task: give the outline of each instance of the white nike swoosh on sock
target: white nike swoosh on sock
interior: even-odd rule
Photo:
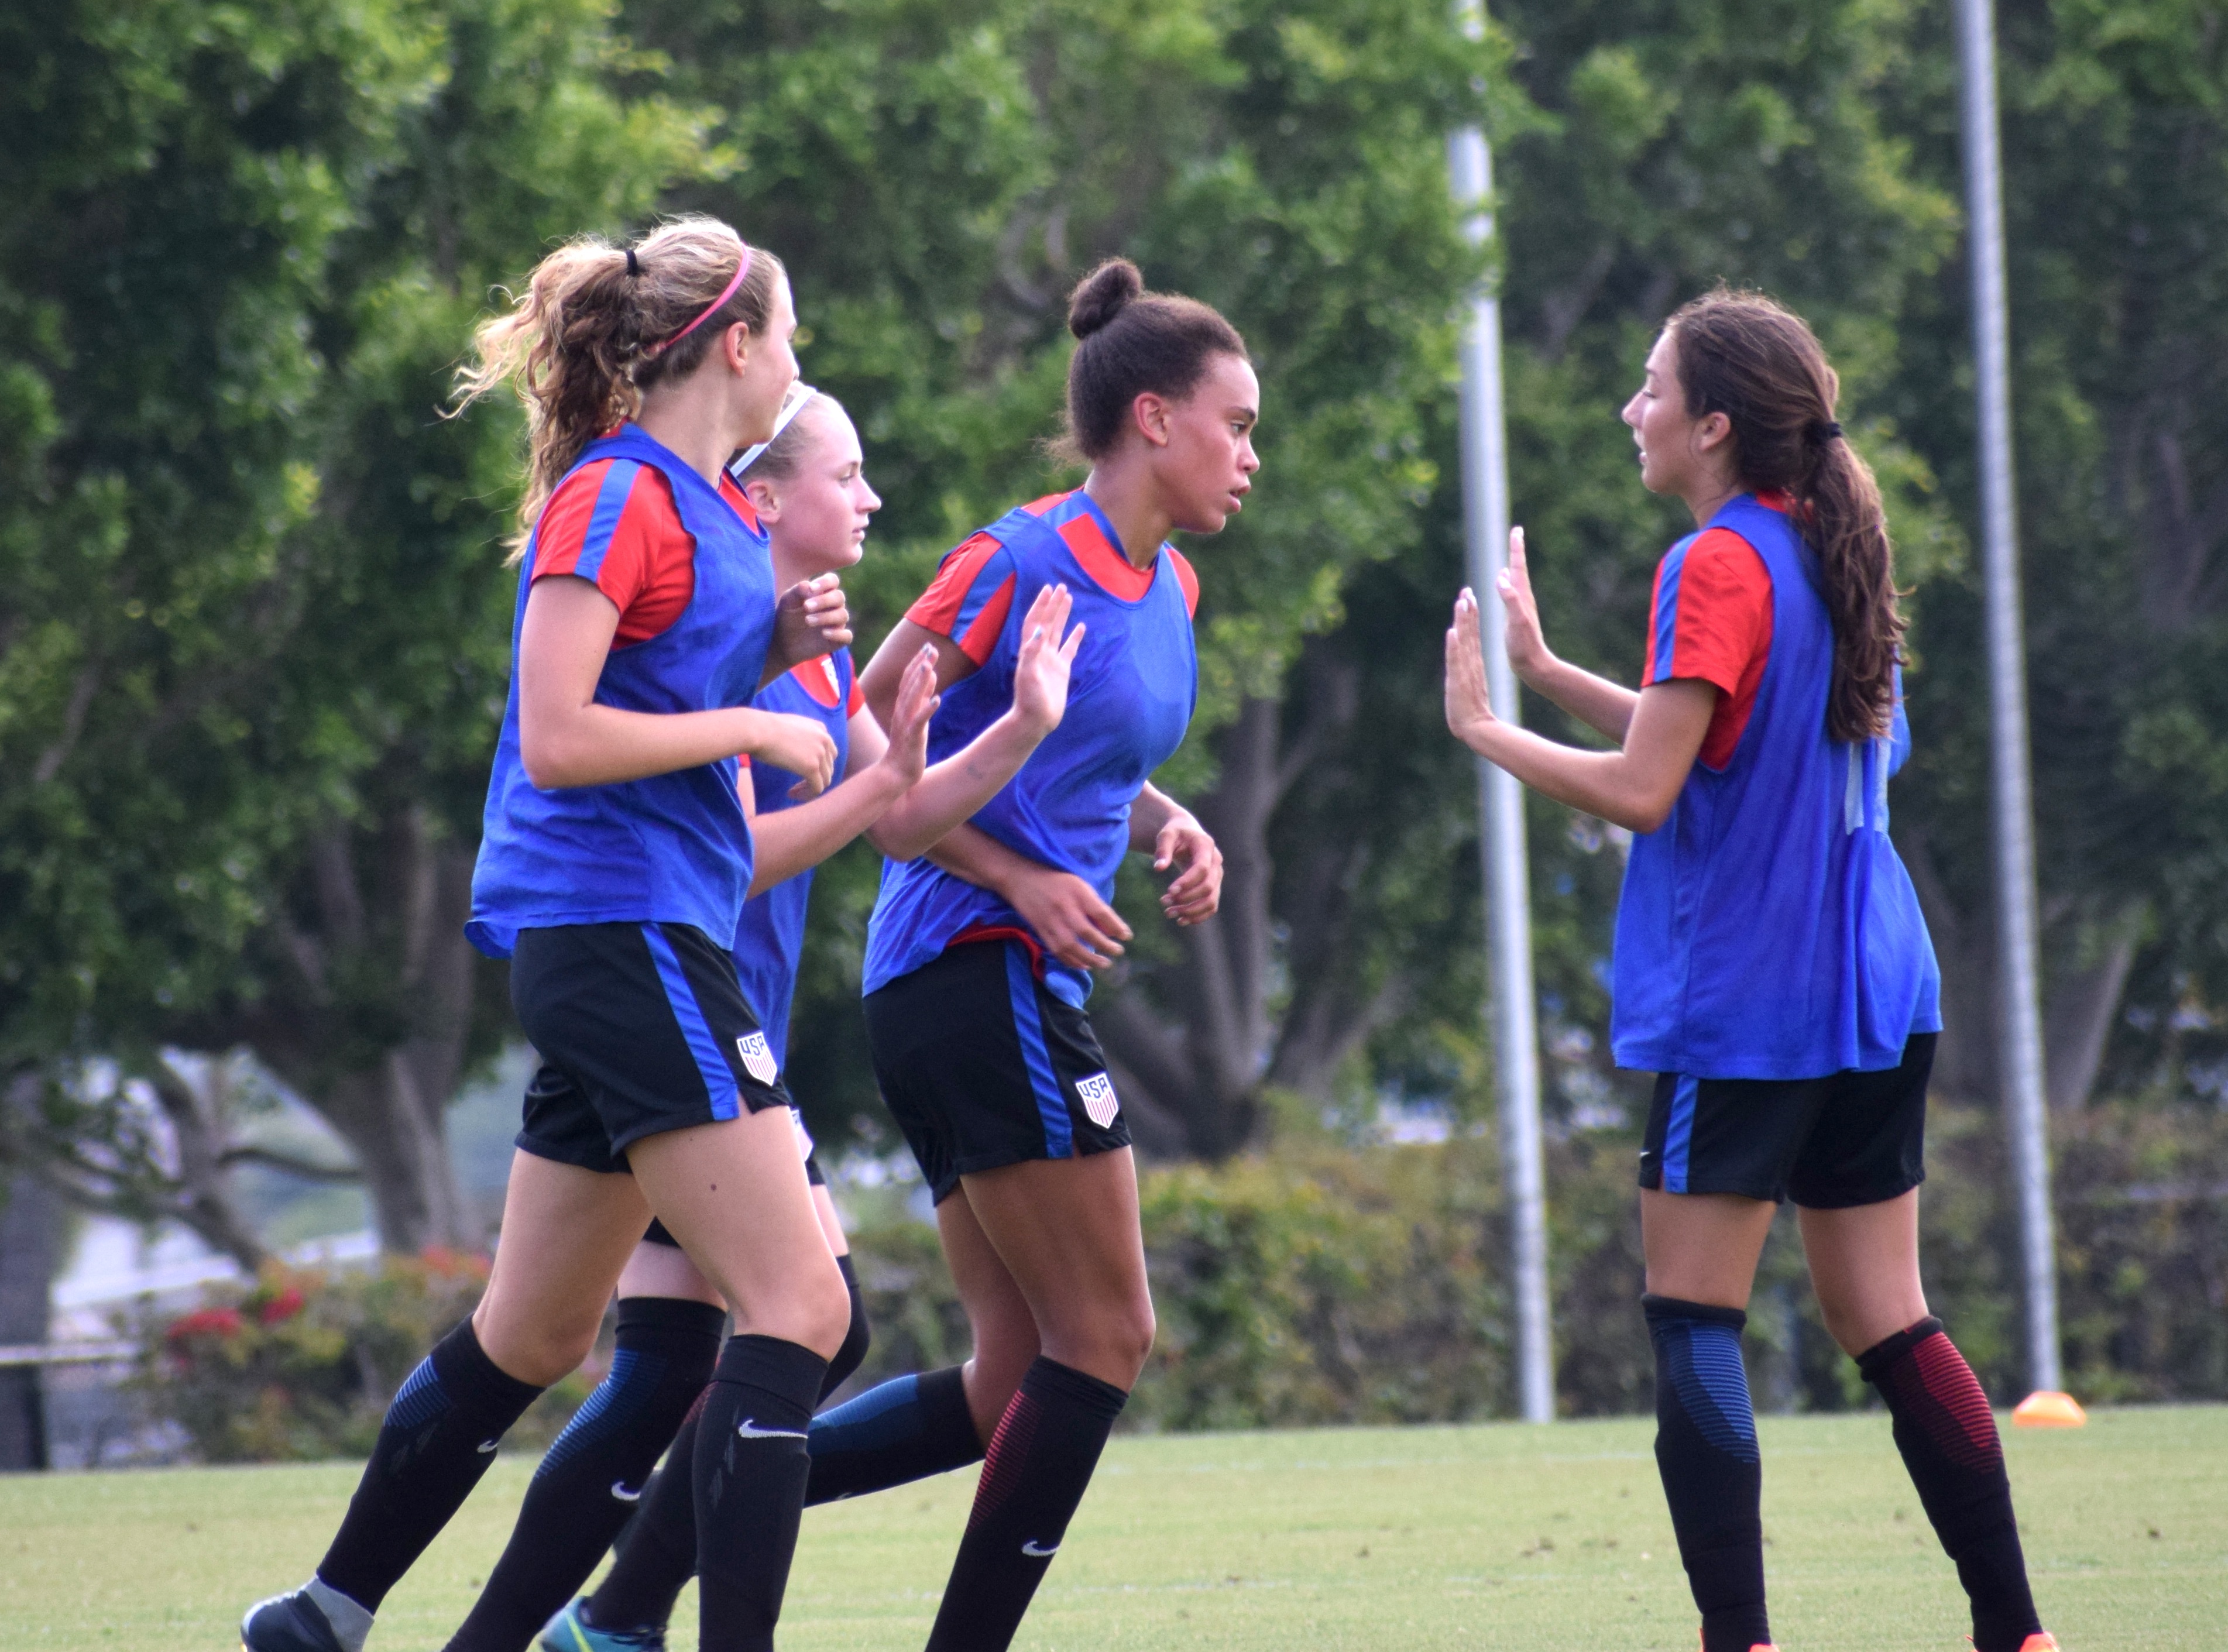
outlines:
[[[490,1439],[482,1443],[475,1449],[481,1454],[493,1453],[497,1448],[500,1441],[494,1439]]]
[[[1048,1558],[1057,1553],[1060,1546],[1041,1546],[1034,1540],[1025,1541],[1021,1546],[1021,1553],[1031,1558]]]
[[[755,1425],[754,1419],[746,1418],[738,1426],[736,1432],[739,1437],[749,1439],[785,1437],[803,1439],[809,1437],[805,1431],[763,1430]]]
[[[623,1481],[615,1481],[611,1486],[611,1494],[615,1499],[626,1502],[633,1502],[638,1501],[642,1495],[642,1488],[630,1489],[625,1487]]]

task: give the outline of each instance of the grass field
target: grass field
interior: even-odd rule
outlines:
[[[1267,1652],[1493,1648],[1497,1652],[1691,1652],[1694,1622],[1655,1475],[1649,1419],[1576,1424],[1123,1438],[1114,1444],[1017,1645],[1034,1652],[1189,1648]],[[240,1606],[304,1576],[329,1537],[355,1476],[350,1465],[0,1478],[0,1648],[8,1652],[231,1652]],[[2007,1444],[2044,1618],[2071,1652],[2216,1652],[2228,1646],[2228,1408],[2102,1412],[2078,1432],[2011,1432]],[[1764,1419],[1767,1552],[1777,1637],[1789,1652],[1891,1652],[1963,1647],[1962,1598],[1901,1471],[1883,1415]],[[782,1630],[784,1652],[911,1652],[923,1642],[974,1482],[972,1473],[809,1513]],[[532,1462],[506,1457],[384,1610],[372,1652],[438,1652],[503,1540]],[[692,1646],[693,1604],[685,1598],[677,1648]]]

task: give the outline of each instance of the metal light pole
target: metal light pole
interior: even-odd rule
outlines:
[[[1522,791],[1515,778],[1481,759],[1478,765],[1498,1090],[1511,1228],[1517,1375],[1521,1414],[1529,1422],[1553,1420],[1554,1396],[1549,1312],[1539,1065]],[[1518,687],[1503,646],[1505,612],[1493,596],[1495,577],[1505,563],[1510,516],[1501,372],[1501,328],[1497,298],[1489,279],[1474,292],[1461,346],[1462,481],[1468,579],[1478,595],[1489,695],[1496,715],[1513,723],[1519,717]],[[1452,189],[1467,240],[1481,247],[1492,237],[1490,157],[1481,130],[1468,127],[1449,142]],[[1476,37],[1483,24],[1475,8],[1464,7],[1463,24]]]
[[[2056,1392],[2061,1377],[2038,979],[2037,916],[2022,623],[2014,496],[2007,304],[1992,0],[1958,0],[1958,32],[1962,78],[1962,121],[1975,347],[1987,638],[1991,693],[1993,806],[1996,854],[1999,970],[2001,985],[2000,1064],[2018,1191],[2031,1380],[2036,1391]]]

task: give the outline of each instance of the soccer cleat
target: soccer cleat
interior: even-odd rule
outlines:
[[[657,1625],[626,1630],[602,1629],[590,1623],[585,1615],[586,1598],[580,1598],[560,1610],[542,1629],[535,1643],[534,1652],[665,1652],[664,1626]]]
[[[346,1652],[343,1643],[323,1610],[304,1591],[298,1590],[262,1601],[251,1607],[243,1619],[240,1636],[243,1652]]]

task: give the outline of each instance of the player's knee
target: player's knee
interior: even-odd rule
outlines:
[[[548,1387],[578,1368],[592,1353],[601,1317],[573,1319],[554,1316],[517,1322],[499,1311],[474,1316],[474,1330],[486,1355],[505,1374],[536,1386]]]
[[[1106,1363],[1117,1369],[1127,1368],[1128,1378],[1121,1386],[1131,1386],[1149,1355],[1156,1332],[1156,1320],[1149,1298],[1124,1305],[1109,1312],[1098,1328],[1098,1338]]]
[[[812,1279],[799,1282],[784,1316],[794,1328],[786,1333],[789,1339],[831,1361],[838,1354],[851,1331],[853,1316],[850,1295],[832,1260],[824,1271],[816,1271]]]

